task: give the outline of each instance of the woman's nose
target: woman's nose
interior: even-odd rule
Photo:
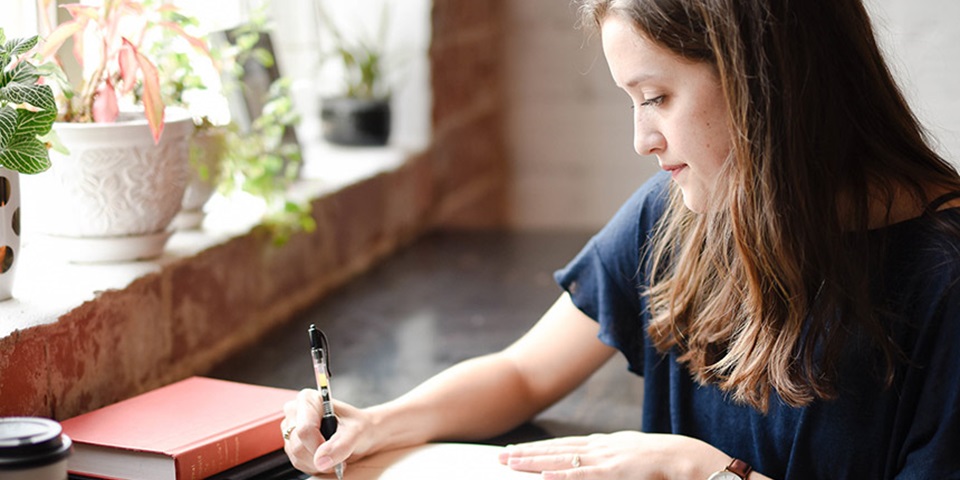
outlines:
[[[635,119],[634,124],[634,149],[640,155],[653,155],[658,153],[665,149],[666,145],[666,140],[660,131],[652,126],[649,122],[645,122],[639,119]]]

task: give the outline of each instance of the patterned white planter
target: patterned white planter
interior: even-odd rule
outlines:
[[[51,151],[52,168],[44,174],[23,178],[24,221],[30,229],[44,235],[57,254],[72,262],[112,262],[154,258],[161,254],[171,231],[168,227],[180,208],[187,180],[188,158],[188,137],[193,128],[192,118],[184,111],[167,107],[165,126],[159,143],[155,145],[146,122],[143,118],[110,124],[55,123],[54,127],[62,142],[71,152],[67,157]]]
[[[19,172],[0,167],[0,301],[11,299],[14,278],[20,252],[20,197]]]
[[[188,180],[182,203],[182,209],[175,218],[173,224],[175,228],[182,230],[198,229],[201,225],[205,216],[204,207],[216,191],[216,181],[220,175],[225,146],[225,127],[210,127],[196,130],[192,133],[189,140],[190,150],[190,167],[188,171]]]

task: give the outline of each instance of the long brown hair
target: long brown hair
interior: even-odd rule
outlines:
[[[582,0],[583,22],[598,26],[606,15],[621,15],[634,22],[640,33],[681,57],[712,64],[717,71],[729,110],[732,150],[707,213],[694,213],[685,208],[674,185],[670,203],[652,244],[653,271],[648,294],[652,317],[647,333],[661,352],[677,346],[682,361],[698,381],[715,383],[735,399],[766,412],[773,389],[788,405],[799,406],[836,395],[837,368],[845,345],[854,336],[864,336],[874,345],[883,379],[890,384],[899,352],[891,340],[870,289],[871,261],[883,248],[866,240],[870,216],[880,204],[889,219],[896,195],[907,195],[919,208],[930,200],[925,191],[930,187],[960,189],[957,172],[928,146],[923,129],[907,105],[879,51],[867,13],[860,0]]]

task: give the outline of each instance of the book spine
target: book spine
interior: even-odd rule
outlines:
[[[177,476],[177,480],[200,480],[259,457],[283,448],[283,442],[280,430],[280,417],[244,430],[234,431],[230,435],[215,439],[207,443],[197,444],[186,450],[174,454]]]

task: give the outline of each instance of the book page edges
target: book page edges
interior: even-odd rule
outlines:
[[[98,478],[135,478],[145,480],[170,480],[176,478],[175,463],[171,457],[155,452],[120,450],[114,448],[88,444],[78,444],[73,445],[74,451],[68,462],[68,472]]]

